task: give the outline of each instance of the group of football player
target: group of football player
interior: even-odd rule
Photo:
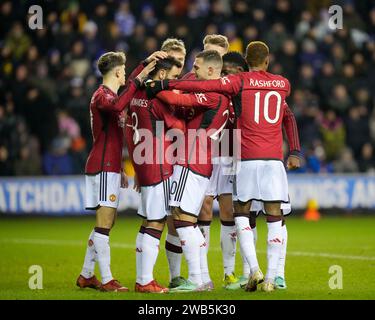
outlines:
[[[107,52],[98,59],[98,68],[103,77],[103,83],[93,95],[90,105],[93,146],[86,164],[86,208],[96,210],[96,225],[90,234],[83,267],[76,284],[81,288],[89,287],[106,291],[129,291],[111,276],[109,234],[116,220],[120,189],[129,186],[122,165],[122,152],[124,139],[135,170],[134,189],[141,194],[138,214],[142,221],[136,240],[136,292],[153,293],[207,291],[214,290],[214,285],[210,277],[207,257],[214,200],[218,200],[221,225],[220,236],[224,272],[223,287],[229,290],[255,291],[258,285],[266,292],[287,288],[284,275],[287,240],[285,217],[290,211],[286,170],[298,168],[300,147],[295,117],[285,101],[290,92],[290,84],[286,78],[267,72],[270,59],[269,47],[262,41],[249,42],[244,56],[237,52],[228,52],[228,39],[221,35],[207,35],[203,41],[203,51],[196,55],[192,71],[182,76],[186,53],[183,41],[172,38],[165,40],[160,49],[141,62],[125,82],[125,54],[121,52]],[[265,277],[260,269],[256,253],[256,218],[259,211],[265,214],[268,228],[267,243],[267,271]],[[160,239],[166,224],[168,228],[165,245],[170,275],[169,287],[164,287],[154,279],[153,270],[158,256]],[[240,277],[235,276],[236,245],[238,239],[244,269]],[[184,254],[188,268],[188,278],[181,277],[181,257]],[[283,130],[289,145],[289,153],[284,165]],[[100,266],[101,282],[94,276],[95,262]],[[117,96],[118,89],[125,85],[125,89]]]

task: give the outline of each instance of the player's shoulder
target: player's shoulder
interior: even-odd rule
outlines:
[[[289,80],[285,77],[281,75],[277,74],[273,74],[273,73],[266,72],[267,75],[273,80],[277,80],[285,84],[285,88],[286,87],[290,88],[290,84]]]

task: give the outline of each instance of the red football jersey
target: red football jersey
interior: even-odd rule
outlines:
[[[166,152],[167,149],[172,142],[165,138],[166,130],[173,128],[181,129],[183,132],[185,128],[184,122],[174,116],[168,106],[156,98],[151,100],[148,99],[145,90],[138,90],[131,101],[129,107],[127,114],[125,137],[134,168],[141,186],[149,186],[157,184],[171,176],[173,172],[173,165],[172,160]],[[160,126],[163,122],[163,127]]]
[[[175,107],[185,107],[194,108],[195,111],[194,118],[188,121],[186,125],[185,141],[183,157],[178,159],[178,164],[187,167],[196,173],[209,178],[212,172],[212,151],[212,140],[218,140],[221,132],[225,127],[229,117],[230,112],[229,107],[230,100],[227,96],[213,92],[208,93],[186,94],[177,94],[171,91],[162,91],[157,96],[166,103]]]
[[[237,128],[241,130],[241,152],[240,159],[244,160],[259,159],[274,159],[283,160],[282,144],[283,140],[282,125],[284,124],[288,138],[289,145],[291,153],[299,153],[300,147],[296,124],[293,114],[284,99],[290,94],[290,85],[288,80],[280,75],[276,75],[263,71],[250,71],[224,77],[217,80],[196,81],[192,80],[169,80],[169,89],[177,89],[185,91],[208,92],[214,91],[230,95],[231,94],[237,120]]]
[[[123,123],[124,113],[122,112],[136,91],[139,84],[137,80],[130,81],[123,93],[119,96],[107,87],[102,85],[94,92],[90,104],[90,110],[91,126],[93,138],[93,146],[87,159],[85,171],[86,174],[96,174],[102,171],[119,173],[121,170],[121,164],[123,141],[122,127]]]

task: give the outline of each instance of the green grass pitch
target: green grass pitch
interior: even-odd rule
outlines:
[[[324,217],[318,222],[307,222],[297,217],[288,218],[287,223],[289,235],[286,269],[287,290],[268,293],[259,291],[252,293],[241,291],[227,291],[222,288],[223,272],[219,238],[220,226],[217,218],[212,224],[209,257],[210,272],[216,288],[213,292],[162,295],[152,294],[138,294],[134,292],[135,272],[135,238],[139,227],[140,219],[123,216],[117,220],[115,227],[111,233],[111,263],[113,275],[132,290],[128,293],[104,293],[89,289],[81,290],[75,286],[75,281],[80,272],[84,258],[86,242],[95,220],[94,216],[73,218],[0,218],[0,249],[0,299],[189,299],[250,299],[375,299],[375,217]],[[266,269],[266,226],[263,216],[258,221],[258,240],[257,247],[259,263],[264,273]],[[155,278],[165,286],[168,282],[168,269],[164,246],[163,236],[160,253],[154,272]],[[33,265],[40,265],[43,270],[43,290],[29,290],[29,268]],[[343,288],[334,290],[329,287],[330,274],[328,269],[333,265],[338,265],[342,268],[343,278]],[[241,274],[241,259],[238,252],[236,263],[237,274]],[[187,275],[186,265],[183,261],[182,275]]]

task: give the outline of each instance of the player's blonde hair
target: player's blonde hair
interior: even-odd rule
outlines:
[[[264,63],[265,59],[268,57],[269,53],[269,48],[264,42],[260,41],[253,41],[248,44],[248,45],[246,49],[245,57],[246,61],[250,67],[255,67],[259,66]]]
[[[168,38],[162,43],[161,50],[162,51],[167,52],[171,51],[175,51],[182,52],[185,56],[186,54],[186,50],[184,42],[182,40],[175,38]]]
[[[203,40],[203,45],[209,44],[214,45],[220,46],[226,50],[228,50],[229,46],[229,43],[227,37],[219,34],[212,34],[210,35],[206,35]]]
[[[108,52],[104,54],[98,59],[97,65],[99,70],[103,77],[105,75],[115,67],[125,65],[126,60],[126,56],[124,52]]]

